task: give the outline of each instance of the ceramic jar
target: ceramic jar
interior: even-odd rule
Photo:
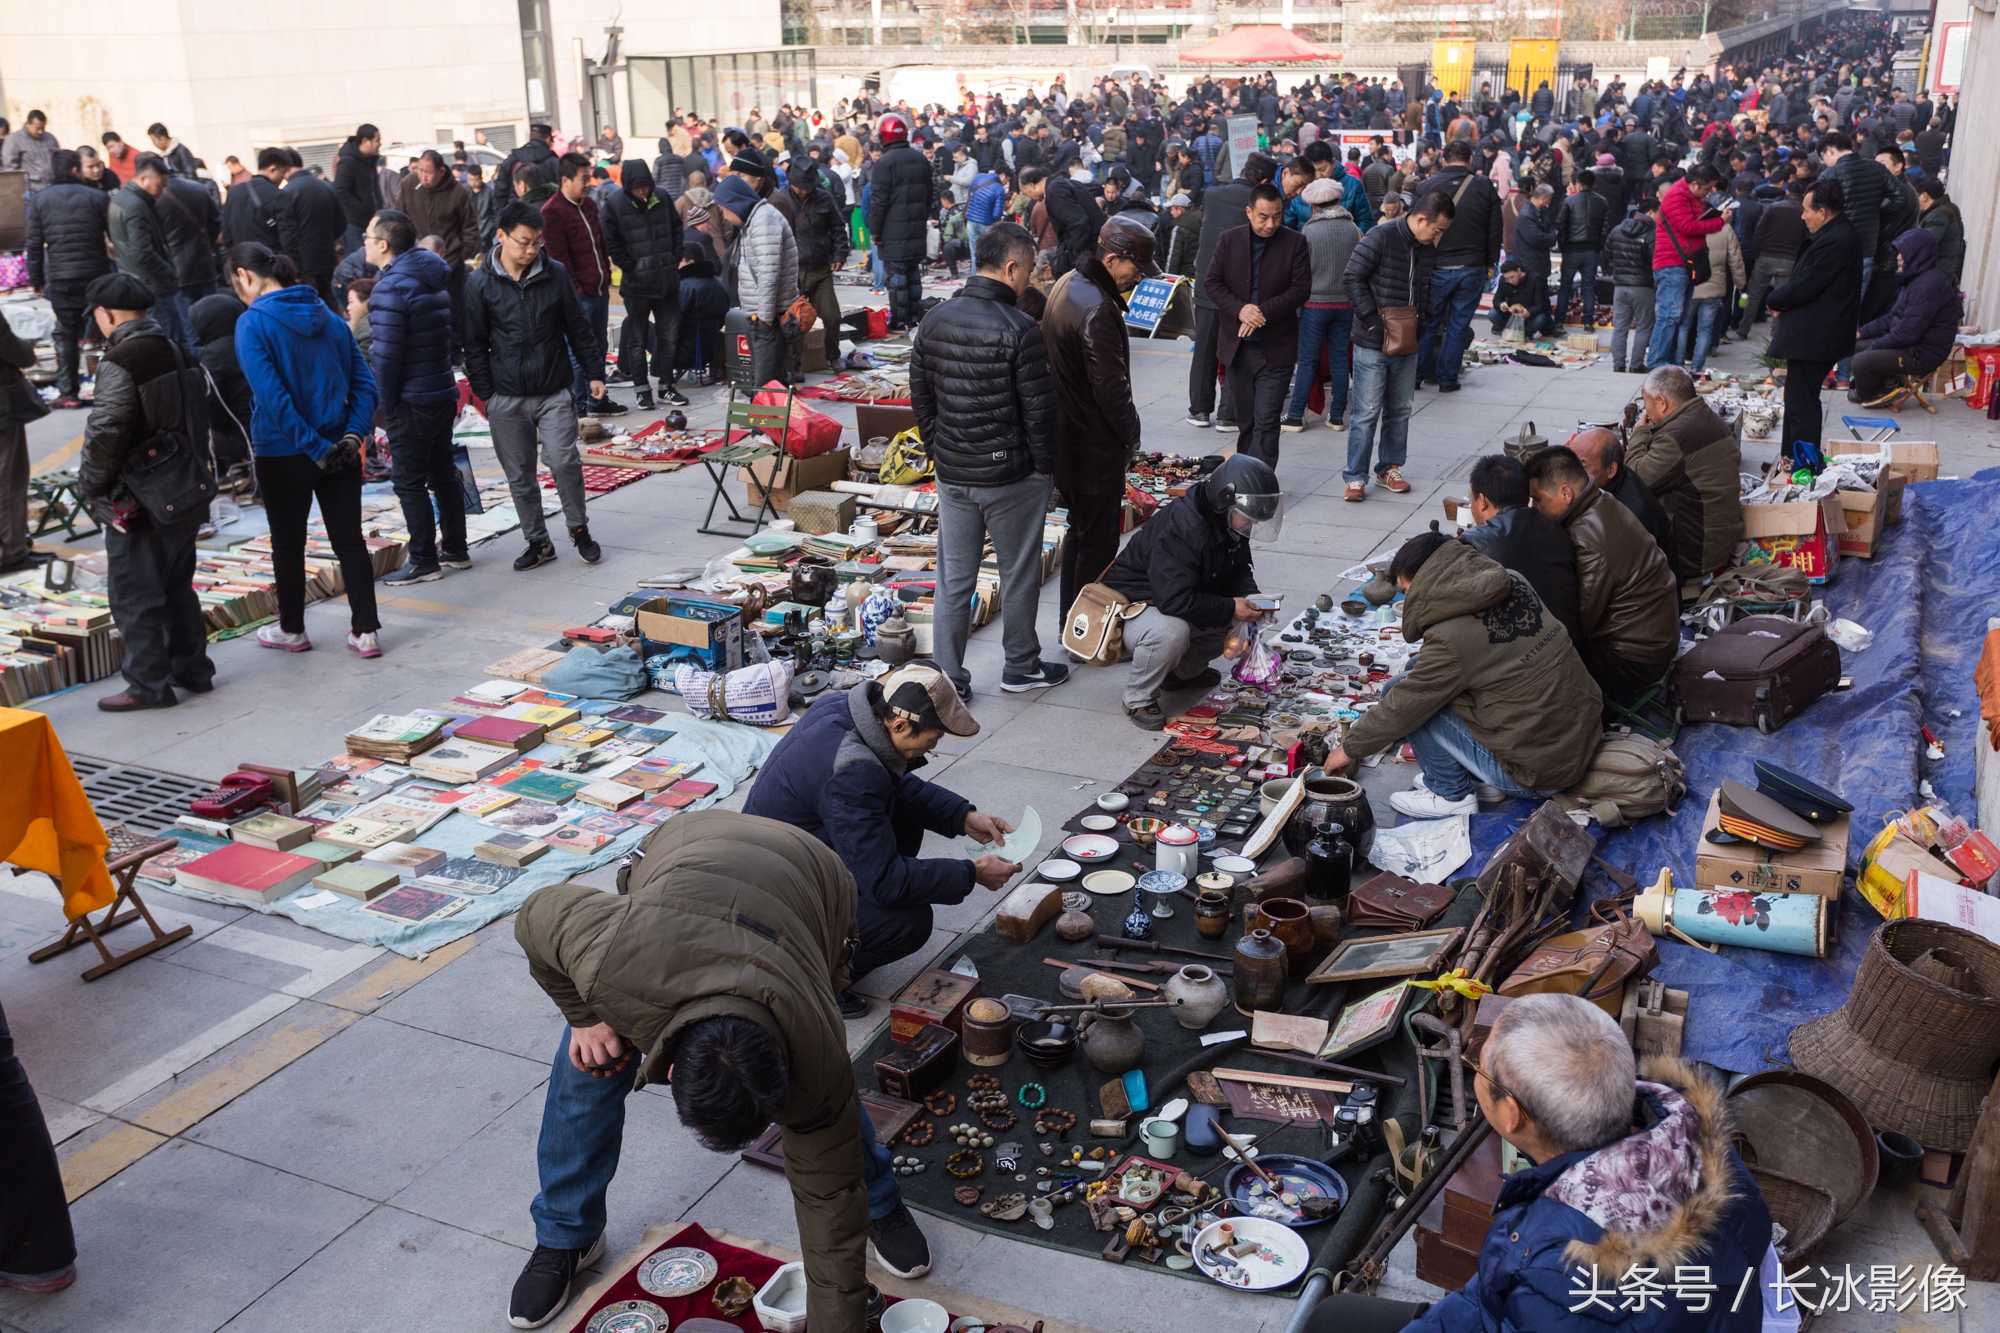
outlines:
[[[1161,986],[1159,998],[1174,1001],[1173,1016],[1185,1028],[1195,1031],[1204,1027],[1230,1002],[1228,988],[1220,977],[1208,966],[1191,964],[1182,967]]]
[[[1305,863],[1306,873],[1302,896],[1309,906],[1324,903],[1344,908],[1351,889],[1354,857],[1352,848],[1338,826],[1330,826],[1309,842],[1301,855]]]
[[[991,998],[981,998],[968,1005],[962,1019],[962,1051],[971,1065],[989,1068],[1006,1064],[1012,1055],[1015,1022],[1011,1011],[1005,1003]]]
[[[1257,930],[1266,931],[1284,945],[1287,976],[1295,978],[1304,975],[1315,946],[1314,930],[1307,905],[1296,898],[1270,898],[1259,904],[1253,904],[1245,908],[1246,932]]]
[[[1358,783],[1346,778],[1312,771],[1304,777],[1305,797],[1283,831],[1283,839],[1288,849],[1297,857],[1322,832],[1335,825],[1341,828],[1357,859],[1364,858],[1372,845],[1376,821],[1365,792]]]
[[[1095,1068],[1105,1074],[1118,1075],[1140,1066],[1145,1050],[1145,1034],[1134,1022],[1132,1009],[1108,1006],[1084,1015],[1082,1044],[1085,1054]]]
[[[1245,933],[1237,944],[1233,963],[1234,1005],[1239,1013],[1248,1016],[1259,1010],[1278,1011],[1282,1007],[1286,978],[1286,946],[1266,930],[1259,929]]]
[[[1196,929],[1201,936],[1208,939],[1219,939],[1226,933],[1232,913],[1229,892],[1204,888],[1197,897],[1194,911]]]
[[[877,657],[892,668],[912,659],[916,653],[916,631],[900,613],[887,617],[875,630]]]

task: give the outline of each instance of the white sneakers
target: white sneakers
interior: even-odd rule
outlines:
[[[1394,793],[1388,798],[1392,808],[1401,814],[1417,819],[1435,819],[1458,815],[1477,814],[1479,802],[1476,796],[1469,795],[1459,801],[1443,797],[1425,788],[1414,788],[1408,791]]]
[[[358,633],[350,631],[346,639],[347,645],[364,658],[375,658],[382,655],[377,632]]]
[[[261,646],[291,652],[303,652],[312,650],[312,645],[305,632],[291,633],[284,630],[274,622],[261,627],[256,634],[256,640]]]

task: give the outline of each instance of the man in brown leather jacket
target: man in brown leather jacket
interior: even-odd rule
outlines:
[[[1679,641],[1678,582],[1663,552],[1633,513],[1594,483],[1573,450],[1558,446],[1537,451],[1525,463],[1534,507],[1566,528],[1577,560],[1581,639],[1578,645],[1586,667],[1608,697],[1626,698],[1658,682],[1675,658]]]
[[[1103,223],[1095,248],[1055,284],[1041,326],[1057,391],[1055,483],[1068,510],[1069,528],[1061,569],[1061,607],[1065,615],[1084,585],[1099,579],[1117,553],[1127,469],[1140,444],[1141,427],[1132,394],[1124,294],[1160,271],[1153,261],[1154,237],[1148,226],[1121,213]]]

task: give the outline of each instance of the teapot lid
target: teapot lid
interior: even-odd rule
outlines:
[[[1195,830],[1185,825],[1173,824],[1161,829],[1156,835],[1156,841],[1175,846],[1184,846],[1198,842],[1199,836]]]

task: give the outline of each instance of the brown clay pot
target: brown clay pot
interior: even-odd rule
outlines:
[[[1247,1016],[1259,1010],[1276,1011],[1281,1009],[1286,980],[1285,945],[1267,931],[1260,929],[1246,933],[1238,942],[1233,965],[1234,1004],[1238,1012]]]
[[[1220,939],[1226,933],[1232,913],[1228,893],[1215,890],[1203,890],[1197,895],[1195,907],[1195,925],[1198,932],[1203,938]]]
[[[1303,976],[1316,946],[1314,929],[1309,910],[1304,902],[1291,898],[1272,898],[1245,908],[1245,931],[1265,930],[1284,945],[1286,952],[1286,967],[1289,977]]]
[[[1014,1019],[1008,1005],[988,997],[973,1001],[963,1015],[963,1053],[970,1064],[982,1067],[996,1067],[1006,1064],[1013,1054]]]

